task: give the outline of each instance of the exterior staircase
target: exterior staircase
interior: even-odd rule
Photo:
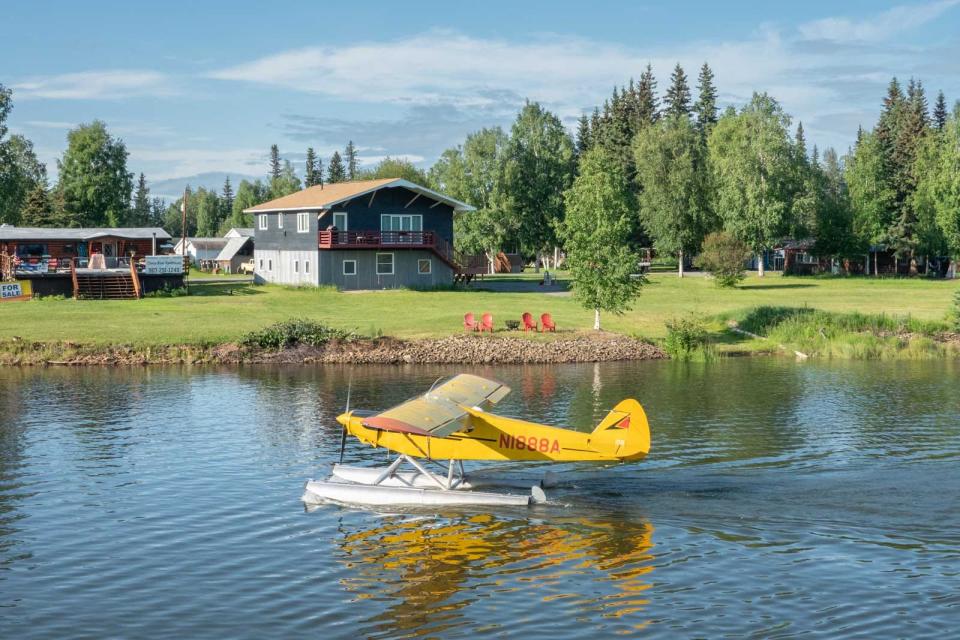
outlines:
[[[132,264],[129,274],[119,271],[92,273],[85,270],[79,271],[72,267],[71,272],[75,299],[137,299],[141,297],[141,286],[135,269]]]

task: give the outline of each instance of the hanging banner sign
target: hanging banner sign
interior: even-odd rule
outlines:
[[[21,300],[28,300],[32,298],[32,289],[30,281],[16,281],[14,282],[0,282],[0,302],[16,301]]]
[[[164,255],[162,256],[146,256],[143,273],[151,275],[183,275],[184,259],[182,255]]]

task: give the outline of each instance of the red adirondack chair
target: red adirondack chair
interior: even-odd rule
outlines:
[[[542,331],[549,331],[556,332],[556,326],[549,313],[545,313],[541,315],[541,319]]]
[[[484,313],[481,318],[481,322],[479,328],[479,332],[488,331],[492,333],[494,330],[494,322],[492,314],[488,313]]]
[[[476,321],[472,312],[467,312],[464,317],[464,326],[465,330],[472,331],[480,331],[480,324]]]
[[[538,331],[538,327],[537,323],[529,312],[524,312],[522,315],[522,319],[523,329],[525,332],[529,330]]]

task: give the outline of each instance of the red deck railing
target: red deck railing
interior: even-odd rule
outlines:
[[[452,245],[444,238],[432,231],[340,231],[324,230],[319,232],[319,249],[430,249],[455,269],[459,270],[459,263],[453,249]]]

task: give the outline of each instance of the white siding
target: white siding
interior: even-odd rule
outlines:
[[[318,285],[318,263],[319,251],[303,251],[263,250],[254,248],[255,281],[261,283],[272,283],[294,285]],[[307,263],[309,263],[309,274],[307,270]]]

